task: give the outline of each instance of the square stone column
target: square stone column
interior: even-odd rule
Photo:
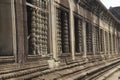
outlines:
[[[114,49],[113,46],[114,48],[113,37],[113,33],[111,33],[111,43],[112,53],[113,57],[115,53],[114,54]]]
[[[17,59],[17,48],[16,37],[17,37],[16,33],[16,29],[15,16],[15,9],[14,0],[11,0],[11,5],[12,17],[12,27],[13,39],[13,52],[15,59],[16,61]]]
[[[120,54],[119,51],[119,45],[120,47],[119,38],[120,38],[119,35],[120,31],[119,33],[117,29],[116,31],[116,38],[115,36],[116,42],[116,53],[119,54]]]
[[[84,46],[83,50],[84,48],[84,53],[83,57],[86,58],[87,56],[87,50],[86,37],[86,23],[84,18],[82,23],[83,29],[83,45],[84,43],[83,48]]]
[[[103,33],[104,41],[104,53],[106,56],[106,45],[107,47],[106,42],[106,37],[105,39],[106,35],[105,37],[105,31],[103,29]]]
[[[49,10],[50,13],[49,20],[49,25],[50,29],[49,27],[50,31],[50,35],[49,33],[50,37],[50,54],[52,54],[54,59],[58,59],[57,49],[57,45],[56,40],[57,42],[56,37],[56,20],[55,22],[56,15],[56,11],[55,13],[56,8],[55,10],[54,0],[48,0],[50,1],[49,4],[50,2],[49,7],[50,12]]]
[[[95,38],[94,32],[95,30],[93,24],[92,26],[92,41],[93,53],[94,57],[96,55],[95,50],[95,43],[94,36]]]
[[[117,49],[117,37],[116,39],[117,35],[117,30],[115,29],[114,42],[115,40],[114,46],[115,44],[114,48],[115,46],[115,53],[118,54]]]
[[[107,32],[108,37],[107,35],[108,41],[108,46],[107,44],[108,48],[108,52],[109,58],[111,56],[110,51],[110,41],[109,32]]]
[[[69,17],[70,21],[69,19],[70,23],[69,21],[70,27],[70,40],[71,46],[70,47],[72,55],[72,60],[75,60],[75,45],[74,47],[75,43],[74,30],[74,20],[73,7],[73,1],[71,0],[69,0],[70,12],[70,17],[69,15],[70,19]]]
[[[92,28],[91,26],[92,30],[92,43],[93,51],[92,49],[94,57],[96,55],[95,50],[95,42],[94,38],[96,38],[94,34],[95,32],[95,26],[92,24],[95,22],[91,21],[91,24]],[[93,13],[91,11],[91,19],[94,20]]]
[[[117,44],[116,37],[116,33],[115,35],[115,52],[117,55]]]
[[[26,0],[15,0],[15,13],[16,27],[16,35],[17,37],[16,38],[17,42],[16,40],[17,44],[17,52],[15,58],[16,56],[15,61],[18,63],[24,63],[26,60],[28,51],[27,50],[27,45],[28,47],[27,42],[27,21],[26,16],[27,16],[25,12],[26,12]]]
[[[118,33],[117,31],[116,40],[116,51],[119,55],[119,38]]]

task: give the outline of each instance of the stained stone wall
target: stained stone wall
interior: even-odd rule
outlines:
[[[13,51],[13,48],[12,45],[13,47],[12,43],[13,45],[12,40],[12,23],[11,8],[11,0],[0,0],[0,56],[3,55],[12,55]]]

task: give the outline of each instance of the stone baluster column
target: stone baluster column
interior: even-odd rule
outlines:
[[[62,13],[60,9],[57,8],[56,11],[56,25],[57,29],[56,27],[57,37],[56,35],[57,39],[57,52],[59,55],[62,54],[63,50],[62,52],[62,31],[61,24],[62,26],[61,19],[61,13]]]
[[[36,24],[35,19],[36,21],[35,13],[36,15],[36,10],[34,8],[32,11],[32,23],[31,28],[32,26],[31,31],[31,43],[32,47],[31,45],[32,53],[33,54],[35,55],[36,53]]]

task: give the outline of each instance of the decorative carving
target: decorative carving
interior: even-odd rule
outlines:
[[[92,44],[93,46],[92,39],[92,27],[90,23],[86,23],[86,39],[87,43],[86,41],[87,45],[87,50],[88,52],[92,52],[93,51],[93,47]]]
[[[58,53],[69,53],[70,49],[69,51],[70,46],[69,41],[69,24],[68,19],[69,21],[69,16],[67,12],[62,10],[58,8],[56,10],[56,15],[57,23],[56,21],[57,29],[57,47],[58,45],[57,49]]]
[[[58,53],[62,53],[62,44],[61,33],[62,35],[61,30],[61,23],[62,25],[61,20],[61,10],[57,9],[56,10],[56,14],[57,24],[56,22],[57,28],[57,47],[58,45],[57,49]]]
[[[31,46],[32,52],[33,54],[37,54],[42,55],[47,54],[48,50],[48,4],[47,0],[32,0],[31,4],[35,6],[36,8],[31,7],[32,9],[32,14],[31,29],[31,33],[30,37],[31,35],[31,40],[30,44],[32,44]]]
[[[83,39],[82,41],[83,37],[82,34],[83,36],[82,31],[82,20],[79,18],[75,17],[75,46],[76,44],[75,48],[77,53],[83,52]]]
[[[93,32],[94,38],[93,36],[94,42],[94,46],[96,53],[99,52],[99,27],[93,27]]]

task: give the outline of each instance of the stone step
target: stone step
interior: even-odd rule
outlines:
[[[44,70],[44,71],[38,71],[34,73],[33,73],[15,78],[12,78],[12,80],[16,80],[17,79],[17,80],[29,80],[29,79],[32,79],[37,77],[37,78],[41,78],[39,76],[53,75],[54,74],[54,78],[58,78],[62,76],[68,75],[78,71],[78,70],[81,70],[87,68],[88,66],[83,66],[83,65],[78,64],[77,62],[76,64],[66,65],[66,66],[62,66],[63,67],[55,68],[55,69],[48,69],[48,70]],[[88,63],[88,64],[91,64],[92,67],[94,65],[93,63]],[[51,76],[51,78],[53,77]],[[84,64],[87,65],[87,64]],[[50,76],[49,77],[50,78]],[[90,65],[89,65],[90,66]],[[45,78],[45,77],[44,77]],[[52,79],[51,80],[52,80]]]
[[[20,76],[27,74],[25,75],[38,71],[40,71],[48,69],[48,65],[43,61],[42,62],[38,61],[34,62],[28,62],[24,64],[14,64],[0,65],[0,78],[2,78],[6,79]],[[3,71],[2,69],[3,67]]]
[[[1,80],[2,79],[6,79],[13,78],[21,76],[26,75],[37,72],[38,71],[42,71],[48,69],[48,66],[43,66],[45,67],[40,67],[28,69],[16,71],[5,74],[0,75]]]
[[[82,66],[77,66],[63,70],[61,70],[51,73],[47,74],[43,76],[39,76],[39,77],[32,79],[35,80],[40,79],[40,78],[44,80],[50,79],[51,80],[56,80],[62,77],[66,76],[79,72],[79,71],[88,70],[88,68],[90,68],[98,66],[99,65],[94,65],[94,63],[91,64],[90,62],[91,65],[90,66],[86,66],[80,65]],[[89,63],[88,62],[88,64],[89,64]]]
[[[13,80],[15,79],[15,80],[18,79],[18,80],[26,80],[26,79],[31,79],[31,78],[34,78],[40,76],[40,75],[48,74],[48,73],[51,73],[57,71],[68,69],[76,66],[81,65],[77,63],[76,64],[71,64],[71,65],[62,66],[58,68],[55,68],[55,69],[47,69],[47,70],[43,70],[43,71],[42,70],[32,71],[32,72],[27,72],[26,73],[24,71],[19,71],[16,76],[8,77]],[[19,72],[23,72],[19,74]],[[23,75],[23,74],[25,74]],[[82,64],[81,64],[82,65]],[[13,74],[13,73],[12,74]],[[15,73],[16,74],[16,73]],[[10,74],[9,75],[10,75]],[[8,78],[7,79],[8,79]]]
[[[0,64],[1,64],[14,63],[15,61],[15,60],[13,56],[7,56],[3,57],[0,57]]]
[[[43,68],[39,66],[39,67],[35,68],[33,66],[32,68],[23,68],[24,69],[12,70],[13,71],[1,72],[2,75],[0,75],[1,78],[3,78],[3,79],[9,79],[10,78],[10,79],[13,78],[13,79],[30,79],[30,78],[33,78],[42,75],[46,73],[47,74],[47,73],[51,73],[55,71],[65,70],[65,69],[68,69],[85,64],[85,66],[89,64],[85,64],[86,62],[83,61],[83,60],[81,61],[81,60],[78,60],[72,63],[71,61],[71,64],[62,67],[59,67],[60,68],[54,69],[54,70],[45,70],[48,69],[48,67],[44,67]],[[89,65],[90,66],[90,64]],[[29,66],[29,65],[28,66]],[[40,68],[39,67],[40,67]],[[43,71],[43,72],[42,72]]]

